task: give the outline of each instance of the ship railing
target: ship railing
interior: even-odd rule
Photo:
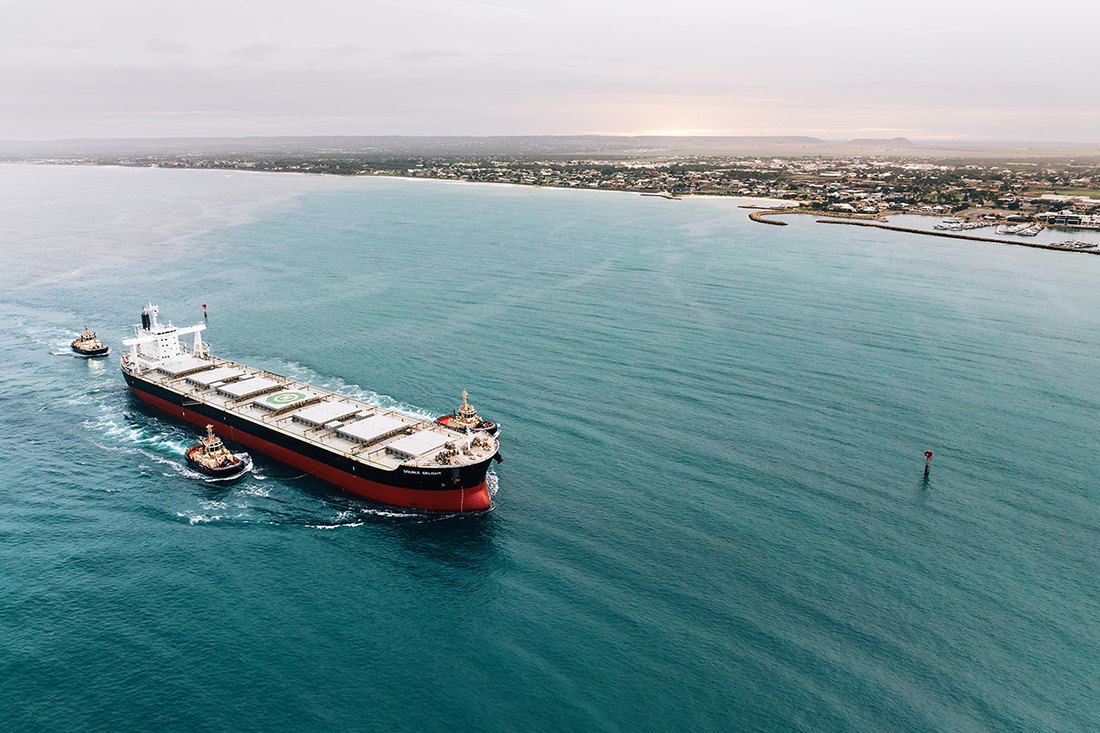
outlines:
[[[361,445],[348,452],[357,455],[361,452],[399,435],[405,432],[407,428],[403,427],[389,431],[370,440],[361,442]]]
[[[211,364],[193,368],[173,375],[169,382],[171,383],[175,383],[195,374],[214,369],[216,366]]]
[[[278,380],[297,383],[286,376],[268,370],[245,366],[245,365],[218,357],[207,354],[200,357],[212,362],[218,366],[230,366],[237,367],[245,371],[249,374],[257,376],[266,376]]]
[[[378,458],[383,457],[387,455],[385,447],[380,448],[367,452],[365,456],[359,456],[368,460],[374,460]]]
[[[391,439],[407,432],[416,432],[410,429],[419,426],[430,426],[431,422],[421,421],[407,426],[380,437],[367,444],[360,444],[347,450],[341,450],[336,446],[325,444],[322,438],[326,435],[334,439],[348,440],[334,430],[323,435],[311,436],[302,432],[292,431],[279,424],[292,418],[293,414],[287,414],[278,420],[264,423],[270,427],[293,436],[298,439],[307,441],[324,447],[329,450],[338,450],[345,455],[358,460],[377,463],[379,458],[386,458],[386,443]],[[232,412],[241,413],[240,405],[229,401],[220,408]],[[290,407],[295,410],[307,405],[298,404]],[[254,415],[245,419],[256,420]],[[262,423],[264,418],[268,414],[259,419]]]
[[[264,376],[289,383],[299,384],[299,383],[285,376],[268,370],[258,369],[249,369],[249,373],[259,376]]]
[[[320,437],[335,435],[337,428],[331,428],[324,424],[320,425],[310,425],[302,422],[304,435],[316,435]]]
[[[324,445],[322,441],[316,439],[309,435],[307,431],[300,432],[288,429],[284,424],[292,420],[293,416],[292,412],[308,405],[304,404],[295,404],[286,409],[287,413],[282,415],[276,416],[272,413],[268,413],[260,416],[260,421],[272,428],[292,436],[297,439]],[[268,422],[269,417],[275,417],[277,418]]]
[[[323,397],[318,396],[306,399],[290,405],[269,412],[264,419],[268,417],[277,417],[282,416],[293,417],[288,414],[311,405],[316,404],[323,401]]]
[[[297,439],[304,440],[327,447],[323,442],[302,432],[293,431],[280,424],[292,419],[293,414],[286,414],[268,423],[265,418],[273,417],[273,413],[265,411],[258,420],[267,426],[292,436]],[[255,420],[257,416],[246,414],[240,409],[241,405],[230,401],[219,408],[227,411],[242,414],[246,419]],[[307,405],[301,403],[290,406],[290,411],[296,410]],[[261,409],[254,406],[250,406],[257,410]],[[243,405],[247,408],[251,405]]]

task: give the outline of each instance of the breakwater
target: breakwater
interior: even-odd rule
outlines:
[[[870,214],[839,212],[829,213],[824,211],[794,207],[773,208],[745,205],[738,208],[751,209],[758,209],[748,216],[753,221],[766,224],[785,226],[785,221],[763,218],[770,215],[784,215],[791,214],[828,216],[838,218],[886,222],[887,220],[878,215]]]
[[[862,226],[909,233],[941,237],[994,243],[1004,245],[1011,245],[1045,249],[1066,252],[1076,252],[1095,255],[1100,255],[1100,250],[1088,250],[1064,247],[1033,242],[1016,241],[971,235],[957,234],[935,230],[927,230],[903,227],[872,221],[867,221],[832,219],[819,219],[816,223]]]
[[[749,217],[752,221],[771,225],[786,226],[787,222],[779,220],[763,218],[769,214],[791,213],[789,211],[781,210],[763,210],[761,211],[755,211],[749,214]]]

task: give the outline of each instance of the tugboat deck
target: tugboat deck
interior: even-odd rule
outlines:
[[[370,466],[388,471],[404,466],[457,467],[474,464],[491,458],[497,449],[495,443],[483,443],[466,434],[435,423],[304,384],[278,374],[248,367],[204,354],[197,355],[182,348],[182,353],[167,360],[147,359],[139,354],[134,365],[141,379],[182,396],[184,407],[201,404],[283,433]],[[446,457],[438,462],[436,458],[449,442],[459,450],[445,451]]]

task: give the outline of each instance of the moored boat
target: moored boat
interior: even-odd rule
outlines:
[[[96,357],[104,357],[109,355],[109,347],[103,344],[97,337],[95,333],[91,332],[88,328],[88,324],[84,324],[84,332],[76,339],[71,342],[71,348],[73,352],[80,356],[89,358]]]
[[[1043,230],[1044,226],[1040,223],[1026,222],[1014,225],[1004,224],[997,227],[997,234],[1004,235],[1035,236]]]
[[[238,478],[252,468],[252,462],[250,456],[246,453],[232,453],[214,433],[212,424],[207,424],[207,434],[205,438],[190,447],[185,455],[188,465],[195,470],[209,477],[223,479]]]

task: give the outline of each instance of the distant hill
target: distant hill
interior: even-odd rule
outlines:
[[[441,137],[375,136],[106,139],[75,139],[51,141],[0,142],[0,154],[6,157],[18,155],[64,157],[69,156],[223,155],[305,155],[332,154],[370,156],[447,156],[632,154],[674,150],[783,150],[828,144],[818,138],[797,136],[753,137],[610,136],[590,135],[564,135],[560,136],[490,136],[486,137],[448,136]]]
[[[856,139],[845,142],[831,142],[808,136],[658,136],[561,135],[557,136],[357,136],[88,139],[0,142],[0,161],[40,161],[98,163],[155,161],[159,159],[185,159],[220,157],[236,160],[301,158],[314,160],[347,157],[368,160],[432,158],[481,158],[499,156],[522,158],[589,159],[662,158],[681,156],[734,156],[757,157],[792,156],[883,157],[922,159],[966,159],[1043,160],[1100,157],[1100,145],[1081,145],[914,143],[903,136],[890,139]]]
[[[914,143],[903,137],[894,137],[896,138],[884,139],[863,138],[850,140],[847,144],[853,146],[866,146],[871,147],[875,146],[890,147],[916,147]]]

